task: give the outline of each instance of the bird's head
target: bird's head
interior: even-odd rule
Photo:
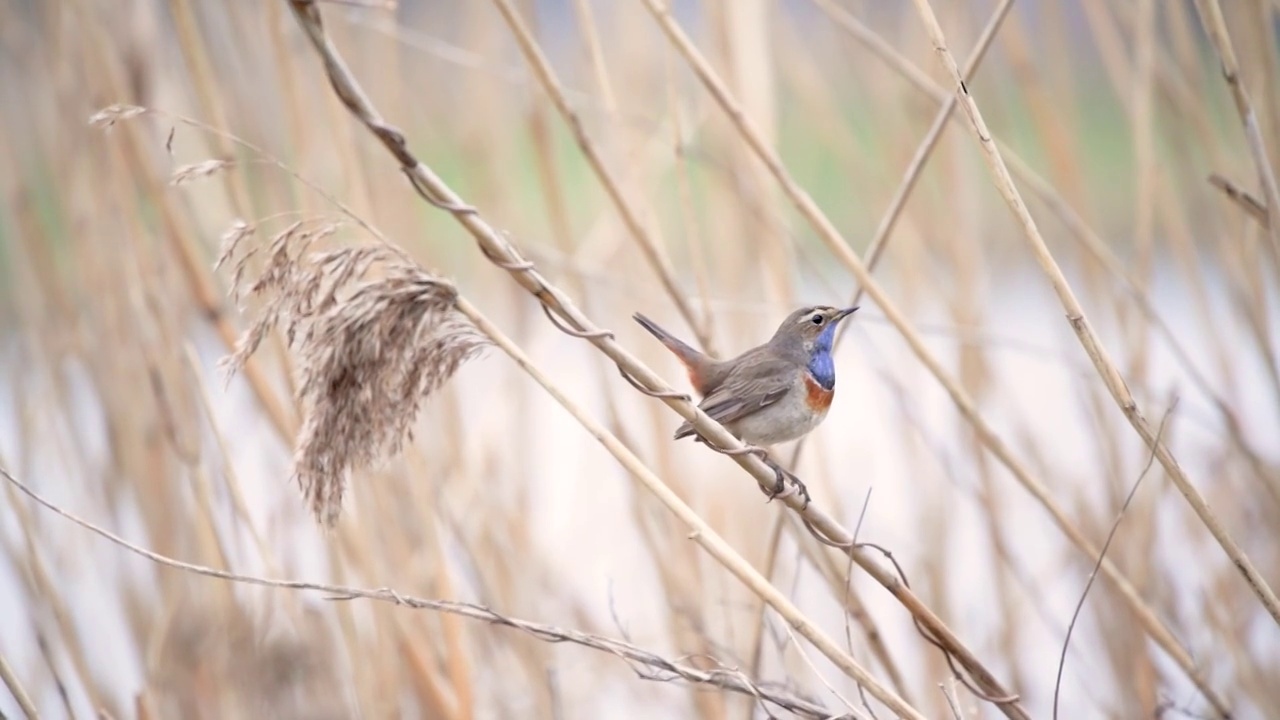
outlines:
[[[812,354],[830,351],[834,340],[834,332],[839,321],[858,310],[858,306],[843,309],[827,306],[810,306],[798,309],[790,314],[779,326],[771,342],[782,346],[788,350],[799,350],[807,354]]]

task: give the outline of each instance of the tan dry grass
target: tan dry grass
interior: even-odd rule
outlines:
[[[483,256],[452,217],[419,203],[393,160],[346,114],[284,3],[71,2],[15,6],[0,29],[0,277],[4,278],[0,360],[0,462],[52,500],[147,547],[217,571],[469,603],[568,637],[614,638],[691,674],[665,685],[640,682],[621,660],[489,625],[482,615],[372,603],[326,602],[301,590],[264,589],[155,570],[7,489],[0,513],[0,710],[58,716],[164,717],[176,708],[204,708],[218,716],[645,717],[745,718],[787,713],[751,686],[836,713],[890,715],[757,596],[771,586],[808,626],[926,717],[993,717],[998,710],[952,681],[945,657],[920,638],[898,602],[776,504],[767,505],[724,458],[667,441],[677,415],[619,380],[616,361],[623,352],[681,391],[676,364],[625,320],[637,309],[680,326],[682,305],[697,322],[686,333],[725,354],[750,345],[794,303],[836,301],[863,286],[839,245],[853,247],[910,333],[899,332],[871,302],[838,351],[842,387],[831,417],[793,460],[824,514],[893,550],[919,600],[1037,717],[1051,717],[1057,654],[1100,547],[1149,455],[1078,348],[975,147],[965,114],[938,121],[955,96],[918,17],[870,2],[682,4],[675,19],[835,234],[815,234],[641,3],[532,4],[422,3],[386,10],[322,2],[330,40],[408,147],[520,256],[592,324],[616,332],[610,357],[546,324],[534,300]],[[1264,579],[1280,577],[1272,530],[1280,521],[1275,310],[1276,267],[1257,155],[1193,5],[1089,3],[1013,4],[968,83],[1027,208],[1139,404],[1151,414],[1181,398],[1164,440]],[[350,289],[388,279],[387,264],[439,269],[464,296],[452,304],[510,346],[464,366],[412,411],[417,392],[395,397],[412,439],[370,467],[352,466],[340,522],[320,534],[287,479],[304,418],[305,357],[280,328],[266,333],[243,371],[225,389],[215,366],[279,295],[244,296],[244,315],[229,292],[259,280],[275,234],[302,220],[291,236],[337,227],[290,263],[315,274],[314,253],[350,252],[393,238],[405,257],[379,256]],[[1275,627],[1164,473],[1153,469],[1127,511],[1076,625],[1064,663],[1060,716],[1207,715],[1227,703],[1236,717],[1265,717],[1279,705]],[[1273,2],[1222,3],[1223,24],[1264,141],[1279,120]],[[955,54],[976,56],[996,8],[935,4]],[[111,103],[164,108],[99,132],[83,120]],[[359,426],[328,426],[367,449],[402,428],[366,415]],[[687,538],[687,520],[705,522],[740,575]],[[553,103],[527,60],[540,52],[569,112]],[[254,257],[209,272],[227,235]],[[354,343],[374,375],[403,353],[378,353]],[[566,116],[576,118],[600,163],[588,164]],[[1213,173],[1234,183],[1226,198],[1204,180]],[[710,692],[706,678],[750,681]],[[528,24],[523,50],[509,19]],[[625,208],[600,185],[603,167]],[[938,379],[970,402],[958,409]]]

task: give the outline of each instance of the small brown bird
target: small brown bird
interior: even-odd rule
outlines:
[[[798,439],[817,427],[825,417],[834,397],[835,375],[831,353],[836,327],[840,320],[856,311],[859,307],[840,309],[828,306],[811,306],[797,309],[784,320],[770,340],[729,360],[719,361],[693,348],[638,312],[633,318],[657,338],[681,360],[696,392],[703,397],[699,407],[743,442],[753,446],[769,445]],[[804,485],[776,464],[768,461],[778,474],[778,483],[771,498],[784,490],[783,476],[790,476],[808,500]],[[676,430],[675,439],[697,434],[686,421]]]

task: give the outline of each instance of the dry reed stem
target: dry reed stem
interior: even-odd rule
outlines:
[[[434,172],[409,152],[402,134],[382,119],[324,31],[321,16],[313,0],[289,0],[291,9],[323,62],[331,85],[348,110],[377,137],[394,156],[427,201],[451,212],[477,241],[482,252],[568,325],[568,330],[595,345],[650,394],[654,394],[694,426],[701,435],[725,450],[740,451],[746,447],[685,397],[678,396],[661,378],[586,317],[561,290],[549,284],[503,235],[482,219],[476,210],[468,206]],[[892,594],[932,634],[944,650],[953,653],[963,667],[976,676],[980,685],[994,696],[1009,697],[975,655],[962,644],[955,634],[891,572],[878,565],[876,557],[852,546],[852,534],[813,503],[805,504],[796,493],[782,500],[791,508],[801,512],[808,523],[828,540],[852,554],[856,562]],[[774,472],[754,455],[741,454],[730,456],[756,479],[762,490],[771,490],[776,480]],[[680,502],[665,485],[646,486],[676,510],[669,501]],[[1017,705],[1007,704],[1000,707],[1013,717],[1026,717]]]
[[[1064,199],[1048,191],[1048,182],[1028,169],[1026,173],[1020,173],[1033,192],[1037,193],[1078,241],[1091,258],[1101,264],[1110,274],[1121,282],[1125,291],[1133,301],[1137,302],[1142,312],[1164,338],[1180,365],[1200,391],[1212,400],[1234,440],[1256,466],[1260,466],[1262,461],[1256,450],[1252,448],[1242,432],[1239,421],[1229,405],[1191,358],[1191,355],[1134,276],[1124,266],[1123,262],[1111,248]],[[1007,157],[1015,171],[1022,162],[1013,157]]]
[[[642,535],[642,541],[653,557],[662,559],[656,563],[660,595],[669,606],[671,617],[668,631],[672,645],[692,654],[714,654],[719,648],[732,647],[732,639],[722,644],[710,637],[709,627],[712,621],[728,617],[728,613],[710,617],[703,600],[712,595],[711,584],[719,580],[717,590],[723,592],[726,573],[717,573],[700,561],[701,547],[685,542],[683,537],[671,533],[671,523],[654,521],[657,516],[652,505],[657,502],[635,491],[630,502],[631,515]],[[725,698],[715,695],[706,694],[693,697],[696,717],[716,717],[724,714]],[[631,639],[618,616],[611,590],[609,607],[614,626],[622,633],[624,639]],[[745,671],[758,676],[761,668],[751,664]],[[766,569],[763,576],[772,583],[773,577]],[[762,613],[770,607],[761,600]],[[619,437],[626,443],[628,439],[624,434]]]
[[[262,533],[252,520],[248,504],[245,499],[238,475],[231,460],[232,456],[224,434],[218,427],[214,413],[213,403],[207,387],[202,383],[197,394],[197,398],[200,410],[210,431],[215,448],[222,461],[224,485],[228,494],[236,521],[247,531],[259,558],[270,573],[278,574],[280,565],[275,553],[264,539]],[[189,343],[184,346],[184,357],[192,377],[198,377],[200,370],[200,361],[194,347]],[[289,609],[291,614],[296,614],[297,608],[291,605]]]
[[[1221,6],[1217,0],[1196,0],[1195,4],[1200,18],[1220,60],[1222,75],[1229,88],[1243,125],[1250,152],[1254,160],[1262,191],[1268,207],[1272,209],[1280,208],[1280,187],[1261,132],[1259,119],[1241,76],[1241,69],[1222,12]],[[1273,251],[1273,259],[1280,266],[1280,223],[1269,223],[1267,228]],[[1272,610],[1273,617],[1280,623],[1280,610]]]
[[[916,6],[941,62],[956,83],[966,113],[997,187],[1021,225],[1033,253],[1048,278],[1064,309],[1069,323],[1116,403],[1144,442],[1153,452],[1198,517],[1218,542],[1276,623],[1280,625],[1280,600],[1211,510],[1169,450],[1156,441],[1155,432],[1139,409],[1122,376],[1095,335],[1075,295],[1040,233],[1012,179],[1000,153],[994,143],[973,97],[968,93],[928,0],[915,0]]]
[[[539,174],[552,234],[559,250],[566,259],[573,256],[571,223],[562,181],[562,173],[555,154],[547,118],[548,111],[544,105],[538,104],[532,110],[530,120],[535,156],[536,168]],[[625,433],[615,394],[609,391],[613,381],[612,366],[607,358],[599,358],[597,380],[604,406],[604,415],[610,428],[626,442],[631,444]],[[599,45],[589,13],[588,0],[581,0],[580,19],[588,48]],[[568,274],[569,287],[582,297],[585,311],[591,311],[583,273],[570,270]],[[598,81],[604,84],[605,112],[611,116],[617,112],[602,64],[596,66]],[[643,533],[644,539],[654,557],[665,557],[662,549],[656,546],[654,533]],[[675,591],[668,584],[667,571],[676,563],[658,563],[664,591]],[[632,503],[638,519],[643,517],[638,503]],[[713,696],[707,695],[705,699],[700,695],[696,700],[710,702]],[[684,646],[681,637],[677,635],[674,640],[678,646]],[[594,63],[602,63],[602,58],[593,58]],[[688,553],[698,552],[686,546]]]
[[[695,207],[686,138],[690,131],[686,129],[685,113],[680,104],[675,59],[668,57],[664,64],[668,110],[671,121],[671,145],[674,158],[674,169],[677,203],[683,226],[685,244],[688,249],[689,266],[699,297],[704,307],[710,307],[708,265],[708,260],[703,251],[702,232]],[[714,336],[714,316],[710,311],[704,315],[708,334]]]
[[[1234,411],[1192,359],[1190,353],[1158,310],[1139,282],[1126,268],[1116,253],[1047,182],[1001,144],[1001,148],[1012,169],[1057,216],[1092,259],[1098,262],[1114,277],[1121,282],[1125,291],[1165,340],[1179,364],[1199,390],[1210,399],[1222,418],[1230,437],[1244,454],[1259,477],[1275,494],[1277,482],[1268,475],[1266,462],[1248,440]],[[1253,216],[1260,210],[1265,223],[1265,209],[1254,199],[1229,181],[1216,174],[1209,177],[1211,182]]]
[[[27,587],[28,605],[46,609],[52,615],[54,627],[66,646],[65,650],[70,660],[71,669],[92,704],[99,707],[104,703],[102,688],[96,683],[85,650],[84,644],[64,595],[59,590],[44,555],[38,551],[33,517],[26,507],[19,504],[11,488],[5,493],[17,517],[26,556],[26,565],[22,576]],[[54,663],[49,659],[50,671],[61,685],[67,685]],[[38,637],[41,652],[48,653],[47,640],[42,629]],[[74,717],[68,704],[68,717]],[[69,702],[64,695],[64,702]]]
[[[759,276],[758,287],[755,283],[739,285],[773,305],[796,304],[792,270],[797,258],[796,244],[778,207],[777,199],[770,193],[766,169],[744,148],[731,144],[723,146],[725,170],[734,184],[733,201],[738,208],[749,207],[750,214],[735,211],[736,233],[741,235],[739,261],[741,265],[733,271],[722,267],[722,274],[737,272],[744,281]],[[777,138],[780,123],[778,83],[775,79],[779,66],[770,14],[782,8],[770,0],[736,0],[730,3],[716,3],[707,14],[707,21],[714,24],[712,32],[719,40],[717,50],[729,76],[731,84],[761,123],[762,132],[773,141]]]
[[[31,699],[1,652],[0,654],[0,680],[2,680],[22,712],[26,715],[29,720],[39,720],[39,714]]]
[[[865,254],[865,263],[869,271],[874,270],[901,214],[926,164],[930,158],[956,106],[957,96],[951,95],[937,112],[925,137],[919,144],[888,207],[883,214]],[[1011,9],[1014,0],[1003,0],[993,12],[965,63],[963,77],[972,78]],[[858,305],[865,290],[859,286],[850,305]],[[848,330],[846,326],[840,329],[841,336]],[[824,4],[830,0],[817,0]]]
[[[144,179],[146,193],[156,199],[165,228],[165,235],[174,246],[193,298],[210,323],[214,326],[220,339],[227,348],[234,347],[237,335],[213,282],[206,270],[192,234],[177,221],[172,203],[158,182],[153,180],[137,137],[131,132],[123,132],[126,148],[122,153],[134,177]],[[254,362],[245,367],[245,377],[281,438],[291,437],[296,425],[293,416],[271,388],[259,363]],[[108,130],[117,122],[131,119],[149,111],[145,108],[123,105],[115,105],[95,113],[89,123]]]
[[[398,643],[399,655],[404,658],[405,672],[412,680],[411,687],[427,717],[445,719],[464,718],[472,716],[460,712],[434,677],[435,663],[433,658],[427,657],[431,649],[406,638]]]
[[[225,110],[218,90],[214,71],[190,0],[167,0],[177,33],[179,49],[188,68],[204,118],[211,118],[213,127],[228,127]],[[169,205],[162,202],[167,218],[174,227],[170,234],[176,242],[189,282],[204,310],[216,327],[224,344],[229,348],[234,345],[235,333],[213,286],[206,274],[202,271],[195,240],[187,233],[177,231],[178,224],[168,217]],[[264,374],[256,362],[245,367],[245,376],[274,423],[282,439],[291,437],[296,429],[296,419],[267,386]],[[252,213],[251,197],[239,175],[225,172],[220,178],[234,213],[243,216]],[[245,144],[224,133],[213,132],[211,140],[218,156],[230,157],[233,144]],[[130,135],[131,151],[141,157],[134,138]],[[113,97],[126,97],[117,86]],[[140,178],[147,175],[134,172]]]
[[[1047,58],[1068,58],[1070,42],[1074,39],[1071,33],[1043,32],[1048,28],[1065,27],[1069,21],[1065,17],[1068,7],[1055,5],[1046,8],[1046,13],[1038,15],[1038,28],[1027,27],[1027,17],[1014,17],[1002,35],[1005,41],[1003,46],[1016,87],[1025,94],[1032,127],[1041,147],[1047,154],[1050,171],[1064,188],[1063,193],[1079,202],[1086,197],[1085,163],[1081,162],[1081,132],[1078,119],[1058,109],[1065,104],[1077,101],[1078,95],[1073,91],[1076,81],[1072,74],[1072,62],[1057,63],[1056,72],[1047,75],[1041,68]],[[943,93],[948,99],[955,96],[951,93]],[[1050,82],[1055,82],[1060,86],[1051,88]]]
[[[1243,210],[1263,227],[1269,229],[1270,224],[1268,210],[1266,206],[1245,190],[1226,178],[1216,173],[1209,176],[1208,181],[1224,193],[1224,195]]]
[[[846,648],[853,654],[853,646],[848,620],[852,617],[861,628],[866,646],[887,676],[890,684],[909,704],[916,704],[897,661],[893,657],[875,620],[871,615],[860,595],[854,589],[851,581],[850,556],[844,556],[847,562],[842,565],[836,561],[834,556],[824,550],[826,546],[808,531],[801,520],[792,514],[773,522],[766,554],[766,577],[772,578],[777,561],[784,528],[792,533],[799,545],[799,549],[823,578],[834,598],[838,598],[845,623]],[[752,629],[751,641],[746,644],[752,649],[746,654],[752,659],[752,668],[758,668],[761,662],[766,618],[762,606],[759,612],[752,612],[760,620]]]
[[[965,720],[959,704],[959,699],[956,693],[956,684],[953,680],[950,684],[939,683],[938,686],[943,695],[952,716],[956,720]]]
[[[598,34],[590,0],[574,0],[574,9],[583,38],[589,61],[602,101],[605,112],[613,116],[617,111],[617,104],[605,60],[601,42]]]
[[[856,708],[829,682],[812,661],[796,638],[791,628],[784,625],[783,629],[786,633],[791,645],[795,647],[796,652],[815,677],[821,682],[828,691],[840,701],[843,706],[849,710],[849,714],[841,717],[850,717],[856,720],[873,720],[875,716],[869,705],[866,706],[870,714],[863,714]]]
[[[1134,179],[1135,195],[1133,199],[1134,225],[1132,236],[1134,244],[1134,272],[1144,293],[1149,287],[1153,261],[1156,226],[1155,130],[1154,123],[1155,90],[1156,10],[1154,0],[1138,0],[1133,23],[1136,37],[1134,65],[1129,92],[1132,98],[1130,109],[1130,131],[1134,141]],[[1129,354],[1128,371],[1135,384],[1141,386],[1148,374],[1149,338],[1147,333],[1137,332]],[[1141,310],[1135,315],[1132,308],[1120,306],[1118,314],[1121,326],[1131,326],[1141,318]]]
[[[582,155],[600,182],[631,236],[639,246],[642,254],[657,275],[661,284],[705,350],[714,355],[714,344],[707,330],[705,320],[698,317],[674,278],[674,271],[666,257],[642,222],[585,130],[581,120],[570,106],[560,82],[541,48],[523,20],[508,0],[493,0],[516,39],[519,47],[542,87],[571,133]]]
[[[216,85],[215,76],[190,0],[167,0],[179,38],[178,46],[190,70],[197,97],[202,108],[201,114],[211,120],[211,124],[216,127],[230,127]],[[235,213],[245,216],[251,212],[249,196],[238,176],[233,174],[226,174],[221,178]],[[230,157],[231,144],[225,136],[214,136],[212,139],[216,147],[216,155]]]
[[[719,667],[713,670],[704,670],[679,660],[672,660],[627,642],[603,636],[507,616],[482,605],[458,601],[426,599],[400,593],[388,586],[375,589],[289,579],[277,579],[236,573],[178,560],[136,545],[108,530],[65,510],[34,491],[1,466],[0,474],[12,486],[48,510],[130,552],[159,565],[190,573],[237,583],[292,590],[324,592],[329,600],[365,599],[416,609],[425,609],[482,621],[519,630],[540,641],[551,643],[567,642],[611,654],[630,664],[654,669],[652,676],[636,670],[639,677],[650,680],[667,681],[679,679],[698,685],[707,685],[765,700],[791,712],[810,718],[832,718],[829,710],[807,699],[752,679],[740,671],[710,659]],[[923,717],[916,713],[904,717]]]
[[[1097,576],[1102,560],[1105,556],[1138,489],[1154,464],[1156,454],[1148,452],[1148,458],[1138,477],[1131,486],[1112,524],[1100,551],[1099,559],[1092,568],[1068,626],[1059,657],[1054,689],[1052,709],[1053,719],[1057,720],[1061,682],[1066,662],[1066,658],[1072,634],[1093,583]],[[1163,438],[1165,427],[1178,403],[1176,397],[1157,429],[1157,442]]]
[[[901,669],[889,649],[884,635],[851,581],[848,565],[853,559],[850,555],[843,555],[844,563],[826,549],[826,545],[805,531],[801,518],[789,516],[787,522],[803,553],[827,583],[833,598],[839,598],[845,618],[852,617],[862,629],[866,645],[888,676],[890,681],[909,702],[914,702]]]

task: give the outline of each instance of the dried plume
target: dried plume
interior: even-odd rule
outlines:
[[[94,113],[89,119],[89,125],[105,130],[110,130],[117,122],[126,121],[144,114],[147,112],[146,108],[122,104],[113,104]]]
[[[232,375],[240,369],[272,329],[282,327],[300,374],[297,399],[304,420],[296,444],[293,473],[319,522],[333,527],[339,515],[348,472],[397,453],[411,434],[411,426],[421,402],[486,345],[486,341],[455,307],[457,292],[451,283],[426,271],[393,246],[380,244],[320,252],[310,250],[316,241],[338,230],[337,223],[297,221],[275,235],[266,247],[266,259],[246,287],[246,262],[259,248],[240,253],[234,265],[233,297],[255,297],[263,301],[257,317],[238,343],[236,352],[222,362]],[[237,256],[242,241],[256,233],[252,226],[237,220],[224,236],[219,267]]]
[[[210,159],[199,162],[183,165],[173,171],[170,178],[170,184],[177,186],[208,177],[231,165],[231,161],[220,159]]]

